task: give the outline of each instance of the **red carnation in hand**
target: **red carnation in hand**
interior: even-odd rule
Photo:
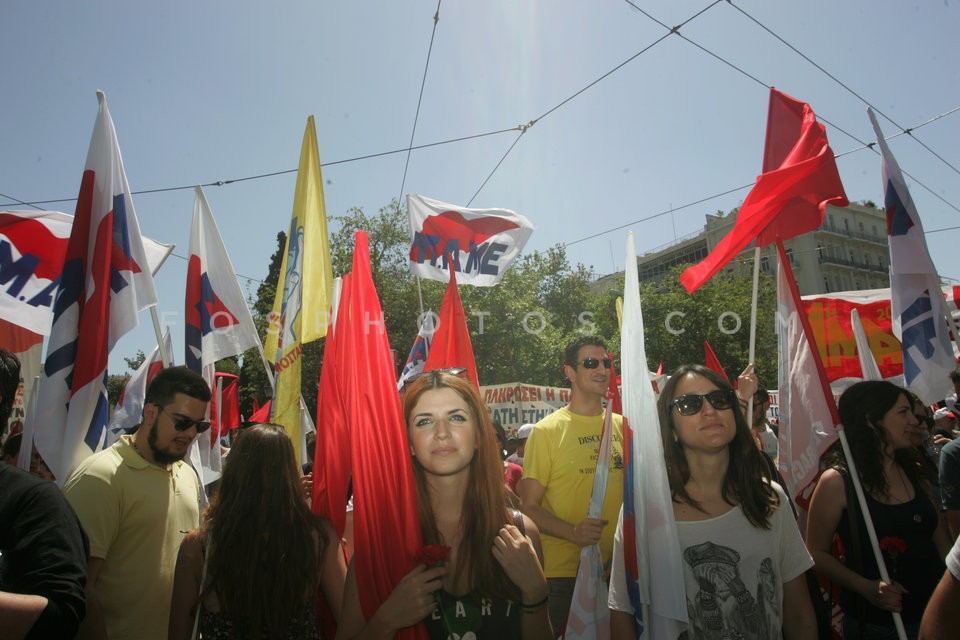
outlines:
[[[449,557],[451,552],[451,547],[443,545],[429,544],[421,548],[417,555],[417,561],[430,567],[442,566]]]
[[[898,568],[897,564],[898,556],[907,551],[907,543],[903,538],[896,536],[887,536],[879,540],[879,546],[882,552],[888,556],[891,560],[892,566],[890,579],[895,581],[895,576]]]

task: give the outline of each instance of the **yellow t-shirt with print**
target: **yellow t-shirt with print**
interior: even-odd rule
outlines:
[[[523,466],[523,478],[535,479],[546,488],[541,505],[547,511],[572,524],[577,524],[586,517],[592,493],[603,424],[604,415],[586,416],[575,414],[563,407],[536,424],[527,441]],[[613,414],[608,478],[602,516],[608,523],[604,528],[600,543],[601,554],[605,563],[611,559],[616,524],[623,499],[623,457],[622,416]],[[576,577],[581,547],[564,539],[542,534],[546,578]]]

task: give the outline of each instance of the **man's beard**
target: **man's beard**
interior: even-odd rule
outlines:
[[[169,452],[158,449],[156,445],[158,430],[156,420],[149,431],[148,438],[148,443],[156,463],[162,465],[171,464],[182,460],[186,454],[181,455],[173,454]]]

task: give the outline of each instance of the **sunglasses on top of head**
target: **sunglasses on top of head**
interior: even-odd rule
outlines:
[[[605,369],[612,369],[612,360],[609,358],[603,358],[602,360],[595,358],[587,358],[577,363],[588,369],[597,369],[602,362]]]
[[[687,416],[693,415],[700,412],[703,406],[704,399],[706,399],[714,409],[719,410],[731,409],[735,400],[735,395],[733,390],[716,389],[705,394],[688,394],[676,397],[672,400],[671,404],[676,407],[680,415]]]
[[[168,413],[173,423],[175,429],[179,432],[185,432],[195,425],[198,434],[202,434],[210,428],[211,424],[209,421],[199,420],[195,420],[191,418],[180,416],[176,416],[172,414]],[[160,413],[163,413],[167,408],[158,404],[157,405],[160,409]]]

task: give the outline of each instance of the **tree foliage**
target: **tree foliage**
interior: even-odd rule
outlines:
[[[563,345],[583,332],[601,336],[616,354],[620,351],[615,297],[623,292],[599,291],[593,283],[596,277],[592,267],[570,263],[565,247],[555,246],[545,251],[525,254],[518,259],[496,287],[459,286],[482,385],[516,382],[566,387],[562,372]],[[679,267],[658,285],[641,284],[647,353],[653,370],[662,357],[665,371],[685,363],[704,362],[704,340],[708,340],[732,380],[747,364],[751,294],[750,279],[726,273],[719,274],[691,296],[687,294],[677,278],[684,267]],[[331,260],[335,276],[351,271],[355,232],[367,231],[371,260],[371,270],[384,313],[386,329],[398,368],[405,360],[419,330],[420,308],[437,313],[447,284],[428,280],[417,281],[408,271],[409,231],[406,213],[395,200],[371,216],[358,207],[332,219]],[[771,278],[761,279],[757,340],[757,362],[763,385],[776,385],[776,340],[774,332],[775,287]],[[264,337],[280,271],[285,235],[281,231],[264,280],[250,301],[257,330]],[[241,412],[249,416],[255,397],[262,404],[272,392],[259,355],[253,349],[244,354],[241,370]],[[302,371],[303,398],[315,416],[317,387],[325,339],[304,346]]]

